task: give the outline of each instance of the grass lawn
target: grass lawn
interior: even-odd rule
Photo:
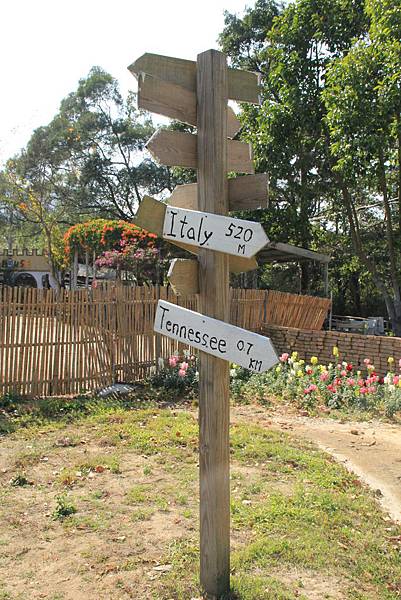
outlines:
[[[3,436],[0,441],[0,600],[29,600],[39,598],[51,600],[121,600],[125,599],[188,600],[201,598],[198,583],[198,431],[195,411],[152,407],[137,409],[117,402],[48,403],[16,415],[9,406],[0,419]],[[401,531],[379,509],[372,494],[340,466],[310,444],[239,420],[231,428],[232,598],[238,600],[396,599],[401,597]]]

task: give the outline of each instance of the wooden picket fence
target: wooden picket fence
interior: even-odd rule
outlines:
[[[142,378],[157,365],[159,358],[167,358],[176,351],[185,348],[182,344],[153,332],[153,324],[157,302],[160,298],[197,311],[197,296],[180,299],[167,287],[137,287],[107,286],[92,290],[62,291],[58,294],[52,290],[42,290],[18,288],[0,288],[0,396],[9,393],[33,396],[66,395],[99,389],[117,381],[132,382]],[[259,330],[263,322],[288,325],[277,293],[272,291],[231,289],[231,323],[249,330]],[[322,309],[319,305],[317,318],[313,305],[322,299],[312,298],[301,306],[309,313],[309,323],[317,324],[321,321]],[[295,319],[301,312],[298,296],[293,296],[295,308],[286,300],[287,311]],[[277,323],[279,314],[285,322]]]
[[[331,305],[331,300],[327,298],[322,298],[303,295],[297,295],[271,290],[268,294],[268,301],[266,305],[265,321],[267,324],[313,330],[321,330],[325,319]]]

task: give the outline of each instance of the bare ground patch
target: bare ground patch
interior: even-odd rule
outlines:
[[[198,459],[196,414],[187,412],[147,410],[104,414],[61,428],[40,428],[14,434],[0,441],[0,476],[0,598],[6,600],[38,599],[63,600],[155,599],[159,600],[200,598],[197,581],[198,497]],[[357,597],[349,595],[354,576],[341,567],[337,573],[326,573],[317,555],[311,552],[315,533],[324,553],[326,546],[318,525],[306,533],[299,527],[300,519],[321,519],[324,527],[326,515],[336,509],[329,493],[319,508],[314,485],[330,485],[326,473],[317,475],[323,461],[314,454],[308,463],[308,446],[287,446],[278,433],[266,437],[263,429],[250,431],[244,421],[232,425],[232,515],[233,579],[237,598],[246,600],[266,597],[291,600],[297,598],[342,600]],[[353,490],[355,506],[343,510],[358,512],[364,491],[358,487],[354,489],[347,475],[338,474],[333,468],[332,479]],[[57,517],[56,512],[60,496],[77,511],[65,518]],[[300,485],[318,507],[310,514],[304,513]],[[366,586],[365,598],[376,599],[377,587]],[[373,510],[374,502],[368,498],[366,511]],[[18,485],[17,476],[26,478],[26,485]],[[292,506],[286,509],[286,498]]]

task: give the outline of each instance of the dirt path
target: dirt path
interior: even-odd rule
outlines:
[[[292,434],[304,437],[314,442],[324,450],[328,452],[374,490],[380,503],[394,521],[401,522],[401,425],[384,423],[379,421],[361,422],[349,422],[343,423],[326,418],[317,418],[301,416],[289,413],[277,408],[273,411],[256,406],[242,406],[235,410],[235,414],[254,420],[260,424],[270,428],[286,430]]]

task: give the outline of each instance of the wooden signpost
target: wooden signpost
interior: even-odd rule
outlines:
[[[145,73],[140,73],[138,80],[138,107],[159,114],[196,126],[197,122],[196,103],[196,96],[195,92]],[[239,132],[241,125],[232,108],[228,106],[227,111],[227,137],[232,138]]]
[[[198,261],[194,259],[186,259],[175,258],[171,262],[167,277],[175,293],[178,295],[186,296],[199,293],[199,274]]]
[[[135,223],[142,228],[159,236],[162,238],[167,208],[167,205],[149,196],[144,196],[141,203],[135,218]],[[231,255],[229,258],[229,268],[230,272],[237,273],[245,272],[257,269],[258,265],[255,257],[247,258],[239,255],[235,256]],[[168,241],[193,254],[199,255],[200,251],[200,247],[187,244],[172,238]]]
[[[250,148],[247,144],[230,139],[239,125],[228,110],[227,99],[259,103],[259,80],[254,73],[228,68],[225,55],[215,50],[209,50],[199,55],[196,62],[146,53],[128,68],[139,78],[139,106],[197,125],[197,135],[160,129],[148,143],[148,149],[164,165],[191,167],[197,170],[196,192],[191,188],[191,204],[169,207],[149,197],[143,199],[135,223],[198,255],[197,268],[194,261],[173,263],[170,273],[178,286],[199,290],[200,314],[159,300],[154,326],[156,331],[200,349],[199,394],[200,546],[200,579],[202,587],[210,599],[221,598],[229,592],[230,572],[229,409],[229,359],[255,372],[262,372],[277,362],[277,357],[269,339],[229,325],[229,270],[248,270],[257,266],[253,254],[268,241],[259,224],[228,218],[228,211],[239,204],[242,210],[265,204],[266,178],[257,177],[250,182],[227,183],[227,172],[254,173]],[[181,282],[186,273],[192,273],[193,286],[186,286]]]
[[[165,301],[160,300],[157,309],[154,328],[157,332],[161,333],[226,361],[230,361],[256,373],[262,373],[277,363],[277,355],[268,337],[254,333],[224,322],[214,319]]]
[[[189,210],[172,207],[167,207],[163,229],[163,239],[177,241],[190,245],[226,253],[230,255],[252,257],[269,242],[263,228],[260,223],[232,218],[199,211]]]
[[[233,178],[228,180],[228,189],[229,211],[252,210],[262,208],[267,208],[268,186],[268,179],[266,173]],[[177,186],[168,200],[168,205],[180,208],[184,208],[192,210],[198,210],[198,192],[197,183],[185,184]]]
[[[189,133],[163,129],[158,129],[149,140],[146,147],[156,160],[167,166],[179,166],[196,169],[198,165],[198,143],[197,136]],[[248,144],[234,140],[227,140],[227,154],[226,171],[235,171],[243,173],[254,173],[251,148]]]

